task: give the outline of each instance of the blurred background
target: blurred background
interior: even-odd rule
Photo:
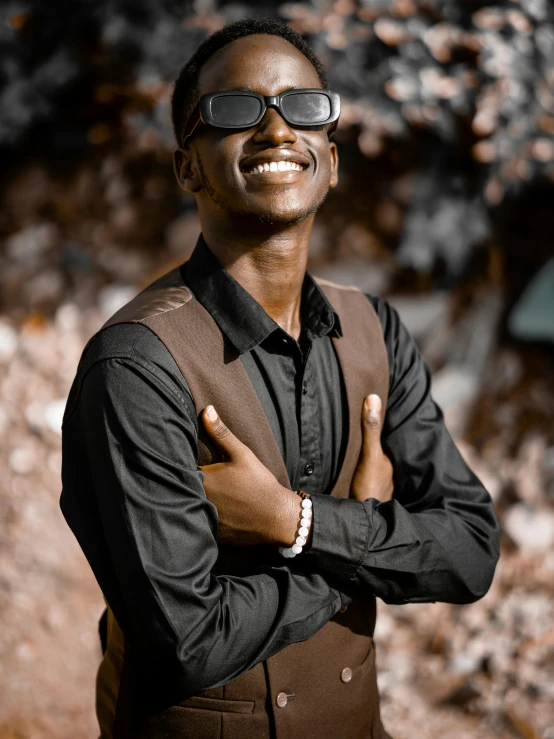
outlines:
[[[1,152],[0,273],[0,738],[95,738],[94,679],[100,656],[97,621],[104,607],[100,591],[59,510],[61,418],[84,343],[112,313],[152,279],[188,258],[200,230],[193,199],[179,191],[172,176],[169,101],[174,77],[202,39],[228,22],[253,15],[279,16],[307,37],[330,70],[330,87],[342,94],[343,112],[336,137],[341,157],[340,184],[317,215],[308,270],[389,298],[415,337],[433,374],[433,393],[463,454],[493,496],[502,525],[502,555],[490,593],[478,603],[462,607],[445,604],[380,606],[376,638],[384,723],[395,738],[554,738],[554,253],[554,10],[549,0],[488,2],[440,0],[316,0],[290,3],[153,0],[66,3],[4,2],[0,15],[0,148]]]

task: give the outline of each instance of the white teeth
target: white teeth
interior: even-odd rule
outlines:
[[[303,167],[299,163],[290,161],[281,160],[277,162],[268,162],[254,166],[248,173],[251,174],[261,173],[271,171],[273,172],[278,171],[286,171],[291,170],[302,171]]]

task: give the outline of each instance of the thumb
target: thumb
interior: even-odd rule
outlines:
[[[366,397],[364,401],[362,414],[363,440],[364,451],[368,454],[378,454],[382,453],[380,438],[382,421],[381,415],[382,403],[379,395],[375,394],[371,394]]]
[[[213,405],[208,405],[203,410],[202,414],[205,428],[220,451],[229,457],[239,452],[244,445],[240,441],[228,428],[223,422],[217,413]]]

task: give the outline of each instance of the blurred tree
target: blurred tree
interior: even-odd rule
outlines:
[[[342,94],[343,111],[337,136],[351,171],[342,186],[350,195],[342,201],[358,202],[347,216],[363,223],[385,246],[395,248],[402,264],[418,273],[437,273],[442,284],[453,284],[466,273],[475,249],[501,230],[505,214],[530,192],[551,192],[554,175],[554,5],[546,0],[504,0],[492,3],[475,0],[316,0],[284,3],[163,0],[118,0],[74,4],[69,13],[65,3],[22,0],[3,5],[0,43],[3,61],[0,70],[0,146],[20,167],[22,150],[56,160],[56,167],[93,147],[100,153],[133,141],[149,141],[169,151],[173,144],[168,103],[173,79],[201,39],[227,22],[253,15],[279,15],[308,38],[330,69],[331,86]],[[368,187],[363,204],[351,192]],[[540,247],[534,269],[546,260]],[[336,232],[345,226],[337,214]]]

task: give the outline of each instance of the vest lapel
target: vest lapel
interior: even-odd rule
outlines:
[[[199,437],[199,466],[219,461],[222,457],[206,433],[200,414],[207,404],[213,404],[228,428],[253,451],[263,464],[272,472],[282,485],[291,488],[285,464],[267,418],[254,388],[235,349],[226,339],[212,317],[198,301],[193,299],[186,304],[186,317],[177,310],[151,317],[143,321],[163,340],[186,379],[192,395],[198,417]],[[183,340],[183,320],[187,323],[186,341]]]
[[[348,437],[345,455],[338,477],[331,494],[336,497],[349,497],[351,481],[357,465],[362,443],[362,422],[361,417],[363,400],[370,393],[379,394],[382,400],[383,408],[386,408],[388,391],[388,373],[387,358],[381,326],[373,308],[365,296],[359,290],[334,284],[320,278],[315,278],[338,314],[341,322],[342,336],[336,336],[332,338],[342,372],[347,398],[348,426]]]

